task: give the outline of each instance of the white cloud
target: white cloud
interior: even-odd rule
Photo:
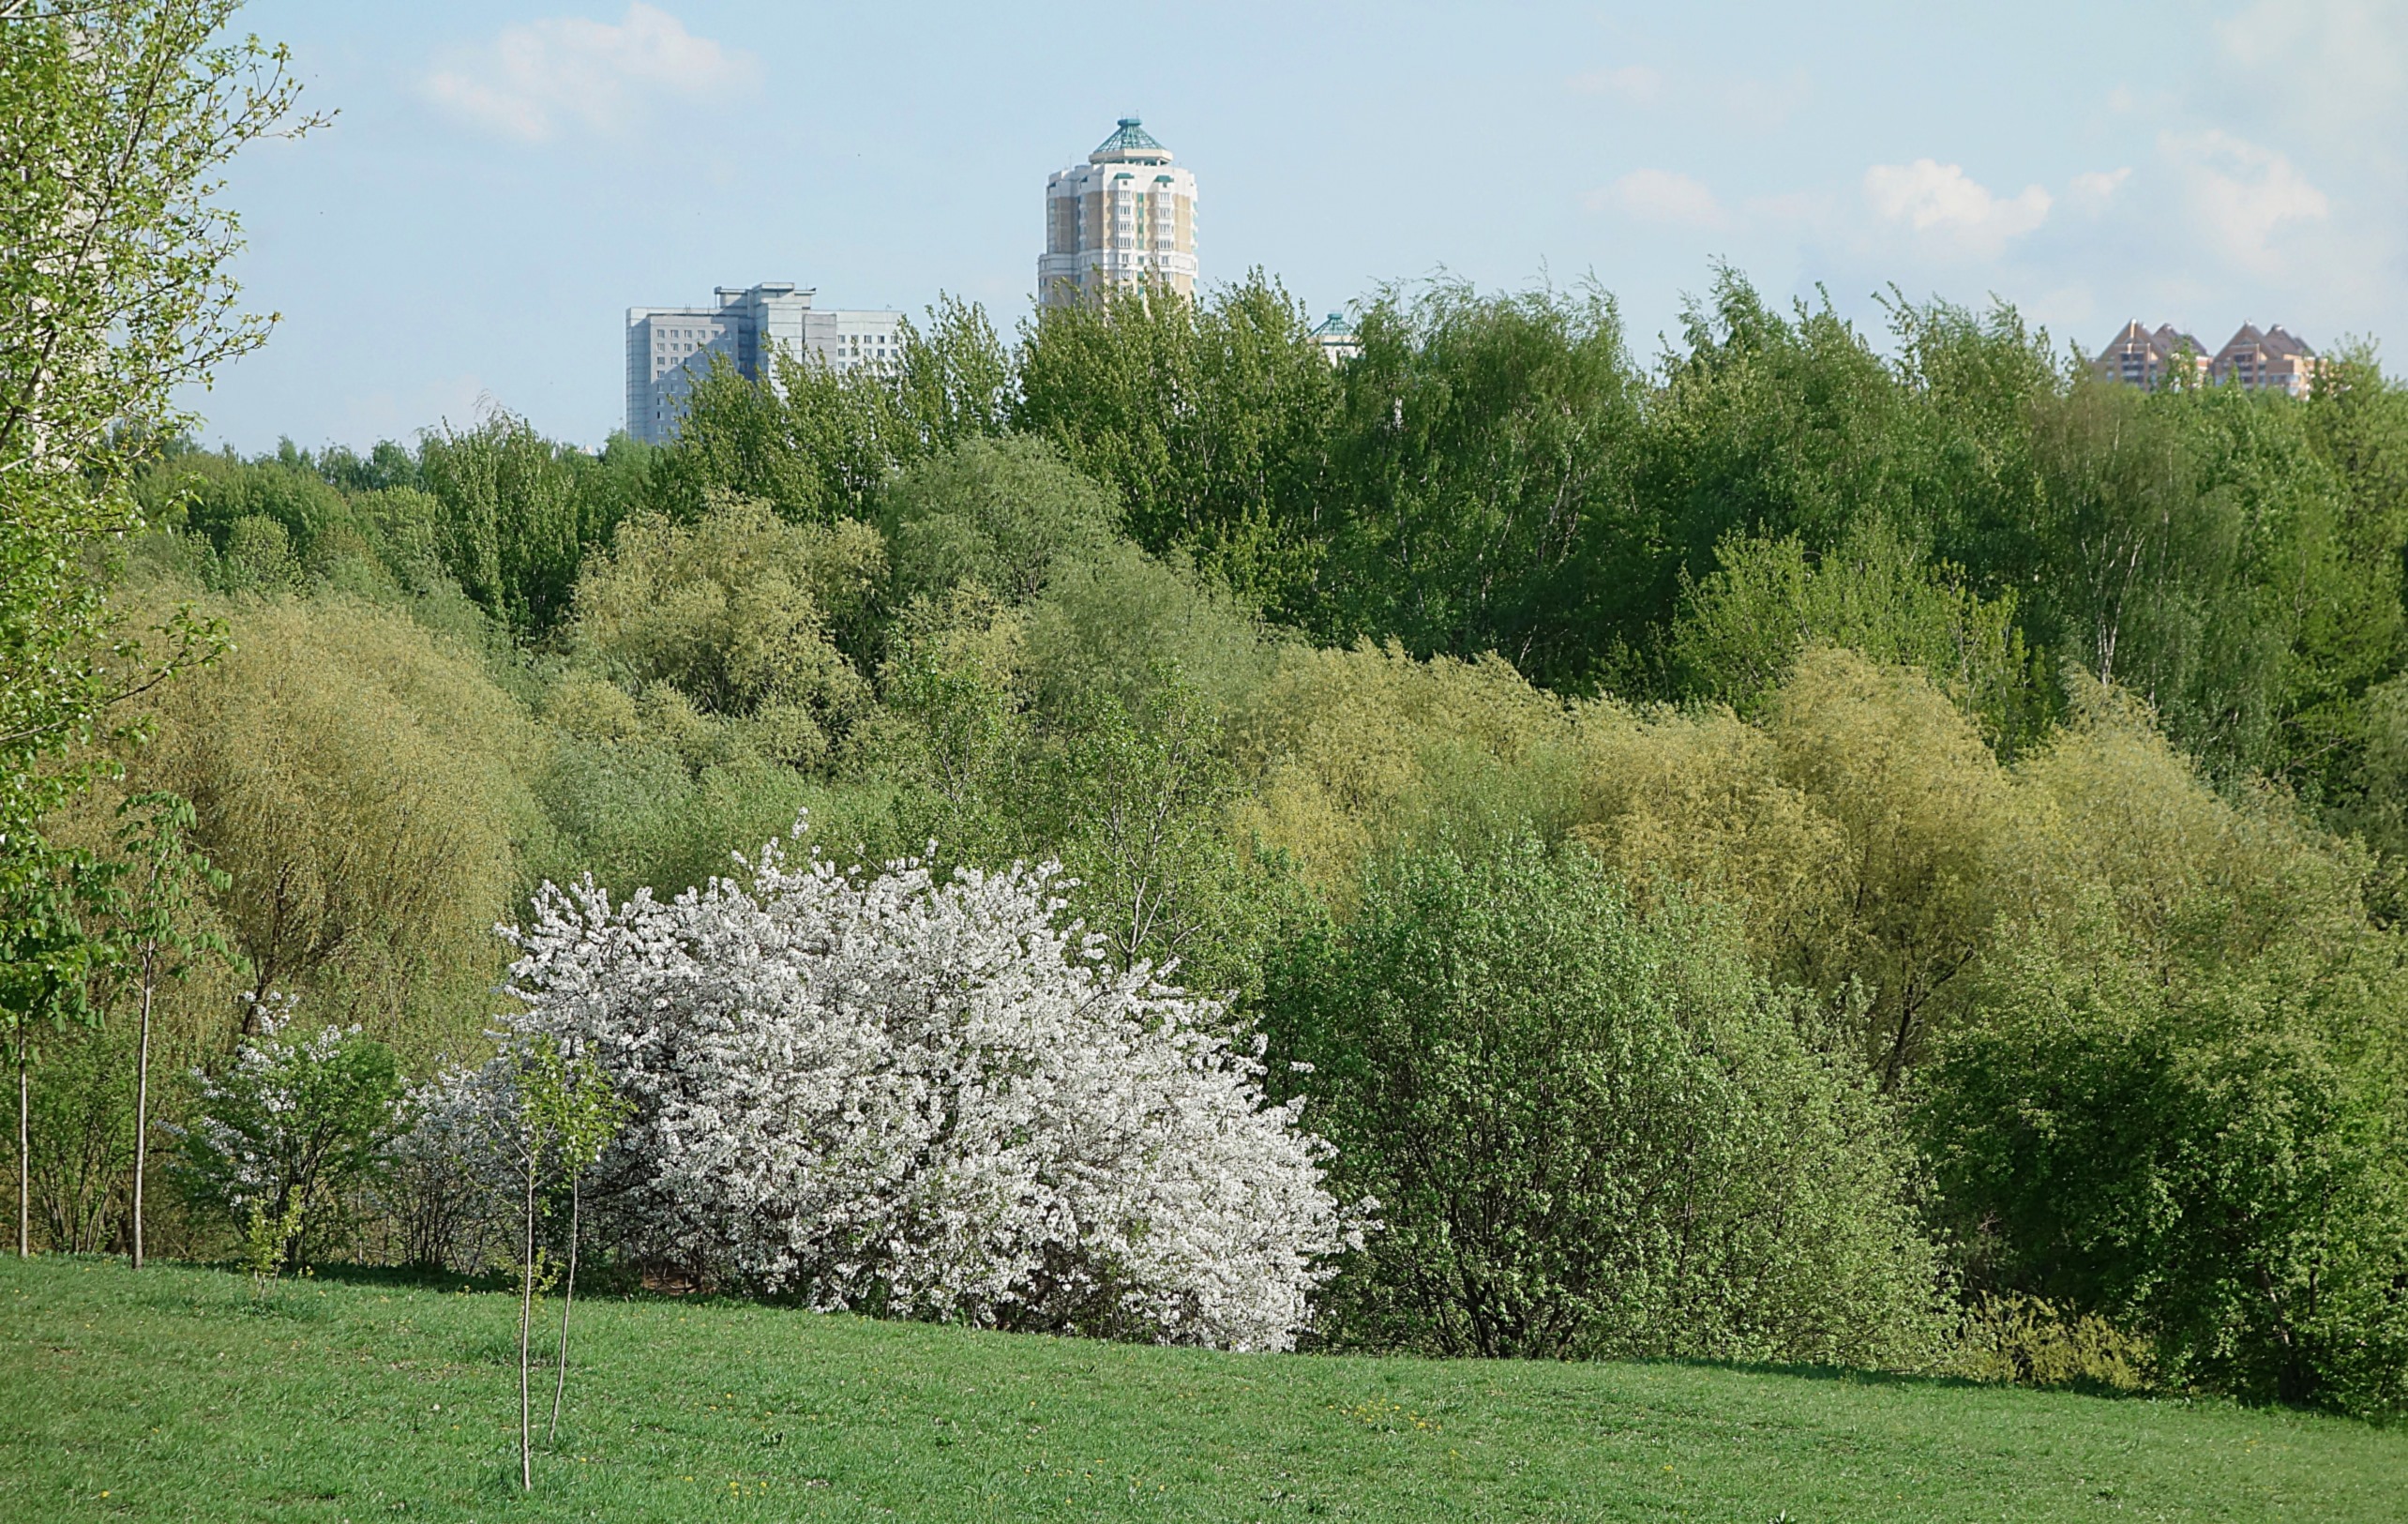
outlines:
[[[552,18],[504,27],[491,42],[425,78],[423,91],[441,110],[469,124],[531,143],[550,141],[568,128],[621,136],[667,99],[706,99],[750,89],[760,76],[757,59],[689,32],[678,19],[648,5],[634,2],[617,25],[580,17]]]
[[[1866,171],[1863,180],[1864,196],[1876,216],[1888,222],[1906,228],[1937,252],[1990,258],[2001,252],[2009,242],[2039,228],[2046,219],[2054,200],[2039,185],[2029,186],[2012,198],[2000,198],[1966,174],[1960,164],[1941,164],[1926,157],[1906,165],[1874,165]]]
[[[1711,119],[1726,128],[1763,129],[1779,125],[1804,105],[1812,95],[1809,81],[1801,69],[1771,80],[1720,73],[1702,75],[1672,73],[1644,64],[1585,71],[1571,77],[1567,84],[1577,94],[1608,97],[1625,107],[1673,110],[1691,119]]]
[[[2263,0],[2215,24],[2228,58],[2247,69],[2305,70],[2298,83],[2307,97],[2340,98],[2360,110],[2408,85],[2408,11],[2391,0]]]
[[[2069,202],[2092,212],[2103,211],[2131,177],[2132,171],[2128,165],[2110,172],[2091,172],[2078,174],[2071,180],[2067,198]]]
[[[1622,176],[1608,187],[1590,192],[1586,199],[1593,209],[1620,211],[1637,220],[1663,225],[1711,228],[1726,226],[1728,219],[1710,188],[1687,174],[1655,169],[1641,169]]]
[[[1592,70],[1574,76],[1570,83],[1575,91],[1585,94],[1607,95],[1633,105],[1650,105],[1661,101],[1666,95],[1668,83],[1661,71],[1645,66],[1633,65],[1612,69]]]
[[[2280,271],[2286,262],[2276,242],[2288,223],[2325,221],[2332,211],[2326,194],[2305,178],[2285,155],[2215,128],[2190,134],[2161,134],[2160,147],[2180,176],[2197,229],[2244,265],[2265,275]]]

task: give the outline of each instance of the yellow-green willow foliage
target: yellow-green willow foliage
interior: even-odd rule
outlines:
[[[1477,815],[1519,797],[1538,811],[1561,788],[1528,788],[1529,776],[1546,777],[1572,736],[1568,709],[1492,654],[1471,662],[1444,656],[1417,661],[1392,641],[1386,648],[1293,649],[1232,721],[1233,745],[1241,769],[1255,780],[1254,796],[1239,810],[1238,829],[1263,846],[1291,854],[1307,880],[1344,900],[1364,856],[1377,843],[1420,824],[1452,824],[1442,818],[1452,804]]]
[[[1776,981],[1814,990],[1851,1029],[1885,1081],[1895,1085],[1969,1009],[1981,959],[2010,929],[2103,910],[2143,942],[2197,933],[2203,895],[2220,905],[2215,934],[2242,949],[2287,917],[2324,916],[2338,928],[2359,921],[2360,858],[2301,824],[2280,798],[2228,799],[2165,742],[2137,702],[2090,685],[2070,721],[2012,767],[2000,762],[1966,711],[1915,668],[1886,666],[1829,646],[1805,650],[1752,721],[1722,706],[1638,708],[1607,700],[1565,707],[1498,662],[1431,661],[1367,648],[1294,654],[1241,717],[1238,748],[1257,783],[1240,822],[1261,845],[1285,851],[1344,908],[1359,864],[1379,844],[1411,834],[1489,839],[1516,822],[1580,843],[1620,872],[1641,899],[1708,897],[1734,910],[1756,964]]]
[[[609,553],[590,560],[577,586],[569,646],[582,663],[637,693],[665,684],[700,713],[748,721],[746,739],[760,755],[799,765],[818,762],[867,698],[867,686],[834,642],[836,630],[859,611],[883,569],[883,544],[875,529],[846,519],[826,526],[784,523],[764,502],[713,495],[702,517],[689,525],[645,514],[621,524]],[[589,693],[579,707],[594,709]]]
[[[2354,938],[2366,929],[2362,896],[2371,867],[2360,850],[2307,826],[2286,798],[2270,791],[2230,796],[2210,785],[2196,763],[2166,740],[2145,705],[2121,691],[2077,680],[2071,721],[2017,769],[2018,783],[2033,800],[2028,836],[2019,844],[2032,913],[2064,913],[2100,908],[2111,910],[2116,928],[2160,958],[2174,940],[2197,937],[2196,911],[2213,903],[2220,937],[2235,956],[2253,956],[2279,934],[2305,934],[2322,942]]]
[[[359,1021],[410,1053],[428,1052],[481,1031],[504,958],[491,928],[512,918],[523,849],[543,828],[524,780],[538,760],[539,738],[520,708],[474,661],[393,610],[327,597],[222,606],[233,644],[215,665],[159,691],[150,717],[154,739],[128,758],[131,783],[185,793],[198,811],[194,841],[233,882],[217,904],[260,989],[299,994],[312,1019]]]
[[[1700,581],[1686,582],[1669,635],[1670,657],[1692,695],[1727,702],[1749,718],[1761,715],[1802,652],[1820,644],[1844,647],[1884,663],[1919,667],[1972,715],[1992,742],[2010,745],[2024,741],[2040,718],[2043,705],[2015,620],[2013,593],[1984,599],[1965,584],[1961,570],[1929,560],[1921,551],[1877,523],[1859,527],[1844,542],[1815,556],[1798,537],[1727,535],[1716,550],[1717,567]]]

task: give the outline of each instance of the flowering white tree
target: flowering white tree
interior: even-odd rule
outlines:
[[[727,879],[663,904],[645,893],[614,907],[593,883],[539,896],[534,928],[517,933],[515,1039],[548,1037],[599,1064],[637,1111],[603,1163],[630,1246],[830,1308],[1239,1348],[1291,1348],[1336,1252],[1361,1243],[1361,1214],[1341,1209],[1320,1182],[1329,1147],[1261,1094],[1260,1046],[1232,1048],[1219,1005],[1159,983],[1148,969],[1113,973],[1046,889],[1053,868],[960,875],[941,886],[915,861],[870,876],[817,859],[793,869],[774,843],[754,866],[750,886]]]
[[[517,1114],[518,1101],[509,1066],[498,1062],[477,1069],[453,1068],[408,1090],[401,1108],[410,1124],[386,1151],[386,1168],[378,1184],[377,1205],[399,1230],[407,1263],[472,1272],[508,1260],[510,1177],[505,1158],[507,1120]]]

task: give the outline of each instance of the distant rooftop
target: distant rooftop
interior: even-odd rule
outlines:
[[[1091,164],[1118,161],[1168,162],[1171,157],[1170,151],[1142,128],[1141,119],[1136,116],[1119,118],[1116,129],[1089,157]]]

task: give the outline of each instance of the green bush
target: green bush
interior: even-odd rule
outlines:
[[[959,582],[973,581],[1010,603],[1023,602],[1043,590],[1058,561],[1092,552],[1112,542],[1116,506],[1108,490],[1066,464],[1054,447],[1038,439],[1008,436],[998,440],[974,438],[902,472],[883,493],[881,521],[892,545],[892,603],[899,609],[919,596],[939,596]]]
[[[203,1076],[190,1126],[176,1129],[183,1143],[178,1179],[194,1207],[229,1218],[259,1258],[253,1273],[267,1274],[276,1263],[295,1272],[345,1244],[353,1194],[382,1170],[404,1088],[392,1049],[352,1028],[328,1027],[315,1036],[285,1035],[292,1007],[280,1011],[260,1006],[253,1017],[257,1030],[215,1076]]]
[[[1915,1220],[1911,1154],[1860,1065],[1800,1037],[1798,1007],[1749,970],[1737,933],[1720,914],[1673,904],[1643,918],[1615,877],[1576,847],[1552,853],[1527,837],[1474,861],[1443,845],[1403,851],[1371,872],[1356,920],[1295,957],[1273,992],[1272,1022],[1288,1059],[1311,1063],[1309,1121],[1337,1146],[1341,1198],[1377,1197],[1384,1229],[1332,1288],[1331,1335],[1338,1342],[1462,1353],[1550,1357],[1691,1357],[1916,1366],[1936,1348],[1936,1255]]]
[[[2408,1412],[2408,1110],[2396,1012],[2403,993],[2387,947],[2313,947],[2292,936],[2252,958],[2212,958],[2222,905],[2189,907],[2171,953],[2150,953],[2101,927],[2035,934],[1998,954],[1981,995],[1982,1018],[1953,1034],[1925,1082],[1921,1120],[1949,1207],[1982,1280],[2153,1329],[2168,1378],[2199,1381],[2250,1398],[2325,1405],[2370,1415]]]
[[[1955,1374],[1981,1382],[2115,1392],[2143,1392],[2156,1383],[2156,1362],[2150,1342],[2093,1313],[2070,1313],[2042,1299],[2011,1293],[1979,1296],[1964,1311],[1954,1349],[1945,1365]]]

